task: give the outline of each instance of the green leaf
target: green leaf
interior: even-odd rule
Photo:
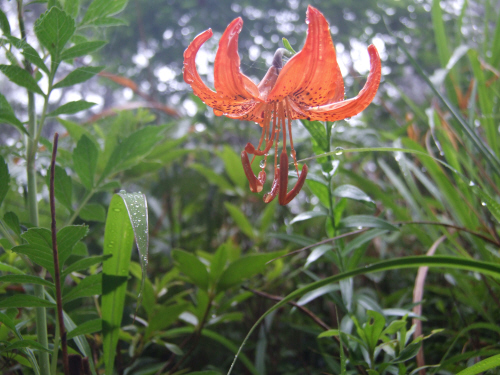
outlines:
[[[143,193],[127,193],[123,190],[117,194],[123,198],[133,230],[140,260],[142,274],[141,281],[141,286],[139,292],[140,295],[143,290],[147,273],[149,238],[148,217],[148,213],[146,197]]]
[[[8,167],[3,157],[0,154],[0,207],[9,189],[10,180],[10,176],[9,172]]]
[[[6,123],[14,126],[24,134],[29,135],[28,131],[25,128],[22,122],[18,120],[12,108],[4,96],[0,93],[0,123]]]
[[[103,279],[102,274],[98,274],[85,277],[76,287],[72,287],[68,292],[63,295],[63,304],[76,299],[85,297],[89,297],[102,294],[102,283]]]
[[[206,266],[194,255],[185,251],[179,250],[172,250],[172,256],[178,265],[179,269],[186,275],[193,284],[197,286],[206,291],[208,288],[209,274],[208,274]]]
[[[309,174],[306,180],[306,184],[311,191],[319,200],[323,206],[328,207],[329,207],[330,203],[329,202],[329,189],[325,182],[319,180],[314,180],[310,179],[310,175]]]
[[[283,37],[282,40],[284,46],[287,50],[293,54],[295,54],[297,53],[293,48],[287,39]]]
[[[243,213],[239,207],[228,202],[224,202],[224,205],[235,222],[242,232],[250,238],[254,239],[256,235],[254,230],[251,224],[248,220],[244,213]]]
[[[63,125],[75,142],[78,142],[82,135],[86,135],[98,148],[97,142],[89,131],[83,126],[74,122],[58,118],[57,120]]]
[[[330,337],[334,336],[338,336],[340,335],[340,331],[337,329],[333,329],[325,331],[318,335],[318,338]]]
[[[370,353],[373,353],[380,337],[384,329],[385,325],[385,319],[383,315],[375,311],[369,310],[367,312],[368,320],[365,324],[363,328],[364,333],[366,338],[366,342]]]
[[[361,229],[365,227],[370,228],[377,228],[384,229],[392,231],[398,231],[399,229],[393,225],[386,221],[378,217],[365,215],[352,215],[341,220],[340,225],[345,228],[353,227]]]
[[[24,273],[23,271],[11,265],[0,262],[0,271],[5,272],[10,272],[10,273],[23,275]]]
[[[78,242],[87,235],[88,231],[88,226],[84,225],[73,225],[64,227],[57,232],[57,241],[58,253],[60,268],[62,267],[71,254],[73,249]]]
[[[500,354],[482,360],[479,362],[471,366],[464,370],[460,371],[457,375],[475,375],[486,371],[493,368],[498,367],[500,366]]]
[[[402,350],[401,351],[399,356],[390,362],[397,363],[402,363],[407,361],[415,357],[418,353],[422,345],[422,341],[418,340],[411,343]]]
[[[100,319],[96,319],[88,321],[87,321],[79,325],[75,328],[67,333],[67,339],[69,340],[76,336],[89,334],[102,331],[102,320]]]
[[[146,341],[154,332],[163,330],[169,327],[177,321],[179,315],[190,307],[190,304],[186,303],[179,303],[169,306],[155,306],[155,307],[148,321],[148,327],[146,328],[145,337]]]
[[[73,18],[57,7],[52,7],[38,18],[34,26],[34,30],[37,37],[41,44],[50,52],[53,62],[60,62],[60,54],[66,44],[74,33],[75,29],[75,23]]]
[[[53,253],[51,247],[35,244],[23,244],[12,248],[12,252],[13,251],[19,254],[23,254],[29,257],[30,260],[39,265],[43,267],[53,276],[54,274]]]
[[[36,50],[29,44],[24,40],[11,36],[6,39],[18,49],[22,51],[23,56],[30,62],[38,67],[42,71],[49,74],[50,72],[45,63]]]
[[[124,26],[128,25],[128,22],[122,19],[110,17],[103,17],[95,20],[93,23],[94,26],[106,27],[119,26]]]
[[[52,246],[52,241],[51,232],[49,229],[36,227],[37,228],[33,228],[27,229],[29,230],[25,232],[20,236],[24,239],[30,244],[34,245],[38,245],[48,247],[50,250]]]
[[[85,55],[96,51],[103,47],[108,41],[98,40],[96,41],[91,41],[79,43],[74,46],[67,49],[62,52],[61,56],[61,60],[66,60],[71,59]],[[70,1],[66,1],[67,4]]]
[[[78,68],[69,73],[67,76],[53,86],[53,90],[54,89],[71,86],[80,83],[84,82],[88,80],[104,69],[104,66],[98,66],[96,67],[84,67]]]
[[[40,307],[55,308],[56,304],[40,298],[31,295],[19,294],[4,299],[0,301],[0,308],[17,308],[36,307]]]
[[[119,195],[114,195],[111,200],[106,221],[103,255],[112,255],[112,257],[103,262],[102,279],[103,277],[103,294],[101,300],[101,306],[103,325],[103,344],[105,371],[108,374],[113,374],[114,362],[124,308],[128,274],[131,254],[134,242],[134,234],[124,201]]]
[[[78,15],[78,14],[80,7],[80,0],[65,0],[64,3],[64,8],[63,8],[65,12],[75,19]]]
[[[267,262],[284,254],[283,250],[278,252],[276,252],[261,254],[253,254],[244,256],[231,263],[222,274],[219,280],[217,287],[217,291],[223,291],[239,284],[245,280],[261,272],[265,269]]]
[[[102,175],[105,176],[128,168],[136,164],[149,154],[157,143],[162,139],[161,134],[166,128],[162,126],[148,126],[136,131],[123,140],[114,150],[109,159]]]
[[[227,262],[228,258],[227,249],[226,247],[231,245],[223,244],[218,247],[210,263],[210,278],[212,282],[216,283],[222,274]]]
[[[83,134],[78,141],[77,145],[73,152],[73,164],[75,172],[77,173],[83,185],[90,191],[94,186],[94,180],[99,152],[99,150],[93,141],[84,134]]]
[[[30,275],[2,275],[4,276],[0,276],[0,282],[12,283],[25,284],[31,284],[42,285],[51,288],[55,288],[55,285],[53,283],[39,277]]]
[[[327,138],[327,134],[325,126],[322,122],[316,121],[300,120],[304,126],[315,140],[320,148],[326,153],[329,149],[329,141]]]
[[[9,36],[11,33],[10,25],[7,17],[5,13],[1,10],[0,11],[0,28],[5,36]]]
[[[18,66],[14,65],[5,65],[1,64],[0,67],[0,71],[6,75],[9,80],[18,85],[26,88],[30,91],[34,92],[41,95],[44,95],[43,91],[42,91],[33,77],[24,69]]]
[[[127,3],[127,0],[115,0],[111,1],[107,0],[94,0],[90,5],[87,10],[82,20],[81,25],[91,24],[95,24],[98,19],[114,15],[122,11],[125,7]]]
[[[57,116],[63,114],[73,114],[90,108],[96,104],[96,103],[84,101],[85,100],[79,100],[77,101],[73,101],[62,105],[55,110],[46,115],[48,116],[46,117],[52,117]]]
[[[54,192],[56,200],[68,209],[68,210],[72,211],[72,194],[73,188],[72,181],[71,177],[67,174],[65,169],[57,165],[56,164],[54,175]],[[46,183],[49,188],[50,186],[50,171],[47,172],[46,179]]]
[[[102,205],[93,203],[88,203],[83,207],[79,213],[79,217],[83,220],[86,221],[90,221],[105,222],[106,217],[106,213],[105,209]]]
[[[21,231],[19,219],[15,213],[13,212],[6,212],[4,216],[4,221],[12,231],[18,235],[18,236],[21,235]],[[0,201],[1,203],[1,198]]]
[[[44,351],[49,353],[53,352],[42,345],[35,341],[31,340],[19,340],[8,345],[1,349],[0,352],[7,352],[9,351],[22,349],[29,348],[35,350]]]
[[[294,223],[307,220],[318,217],[323,217],[328,216],[328,213],[327,213],[323,211],[307,211],[309,212],[304,212],[296,216],[290,221],[290,225]]]
[[[223,148],[222,152],[217,152],[217,154],[223,161],[225,166],[225,170],[227,174],[233,183],[241,188],[246,189],[248,182],[245,175],[241,162],[241,158],[232,148],[227,145],[226,144]]]
[[[78,271],[85,270],[92,266],[101,263],[113,256],[111,254],[107,254],[105,255],[88,257],[77,261],[68,266],[62,273],[61,276],[63,278],[70,274],[70,273]]]
[[[211,183],[219,187],[223,192],[227,193],[231,193],[234,189],[233,187],[227,179],[214,171],[208,168],[201,164],[196,163],[192,163],[189,167],[195,170],[202,175]]]
[[[375,203],[367,194],[357,187],[352,185],[345,184],[339,186],[333,191],[333,195],[337,197],[343,198],[347,198],[355,200],[367,202],[373,205]]]

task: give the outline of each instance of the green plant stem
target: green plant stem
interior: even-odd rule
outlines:
[[[58,143],[58,133],[56,132],[54,136],[52,156],[50,170],[50,184],[49,195],[50,199],[51,221],[52,243],[54,270],[54,281],[56,289],[56,294],[57,312],[61,343],[64,372],[65,375],[70,375],[69,371],[69,367],[67,346],[66,331],[64,322],[62,300],[60,269],[60,267],[57,246],[57,234],[55,206],[55,197],[54,192],[55,188],[54,183],[55,166]]]
[[[28,90],[28,112],[29,116],[28,125],[28,133],[26,162],[27,162],[28,207],[30,220],[31,224],[35,226],[39,225],[37,193],[36,170],[35,166],[37,143],[34,137],[37,133],[37,128],[34,93]],[[36,310],[36,324],[37,338],[39,343],[46,348],[48,348],[47,321],[45,308],[39,306]],[[38,352],[39,359],[40,373],[43,375],[50,375],[50,370],[49,355],[45,352]],[[22,0],[17,0],[18,10],[18,19],[22,40],[26,39],[26,33],[24,24],[23,9],[23,4]],[[44,288],[40,285],[34,285],[34,293],[36,297],[44,299]],[[33,70],[29,62],[25,60],[24,64],[27,71],[32,74]]]
[[[80,203],[76,210],[75,210],[70,218],[66,224],[67,225],[72,225],[78,216],[81,210],[87,203],[93,195],[95,193],[95,189],[92,189],[85,195],[83,199]]]
[[[334,211],[332,188],[331,184],[332,180],[332,176],[333,175],[329,174],[328,183],[329,208],[329,215],[332,226],[333,233],[335,237],[336,231],[336,227]],[[331,131],[332,127],[329,122],[325,122],[327,137],[328,145],[328,149],[326,150],[327,154],[328,152],[327,159],[330,165],[331,165],[333,159],[330,153],[331,151]]]

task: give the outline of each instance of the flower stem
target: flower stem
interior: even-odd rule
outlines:
[[[61,288],[60,267],[57,246],[57,231],[55,213],[54,178],[56,158],[58,143],[58,133],[56,132],[54,136],[52,156],[50,170],[50,187],[49,192],[50,200],[51,222],[53,256],[54,270],[54,279],[56,290],[56,297],[58,321],[61,341],[61,345],[63,361],[64,373],[66,375],[70,375],[69,371],[69,367],[67,345],[66,332],[63,315],[62,297]]]

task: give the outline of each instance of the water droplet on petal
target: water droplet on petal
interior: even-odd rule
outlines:
[[[259,164],[260,168],[263,168],[261,169],[265,168],[266,164],[266,163],[265,159],[262,159]]]

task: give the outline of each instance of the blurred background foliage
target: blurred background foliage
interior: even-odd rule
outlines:
[[[115,366],[121,374],[184,373],[189,370],[227,371],[240,343],[257,319],[281,297],[323,278],[383,260],[430,253],[498,263],[499,171],[480,152],[482,146],[498,160],[500,40],[500,2],[492,0],[467,1],[393,0],[230,1],[224,0],[130,0],[121,17],[127,25],[82,32],[87,38],[109,40],[100,51],[74,60],[74,66],[104,65],[101,77],[61,90],[51,98],[50,106],[81,98],[98,103],[91,110],[74,116],[50,119],[44,129],[39,156],[41,226],[49,227],[47,188],[43,186],[50,157],[50,138],[55,130],[64,134],[57,159],[69,181],[69,197],[58,196],[58,223],[91,225],[84,251],[74,256],[102,255],[105,213],[113,193],[121,189],[146,193],[149,208],[150,242],[148,278],[135,322],[140,271],[136,254],[130,269],[131,277]],[[399,269],[370,274],[324,286],[301,297],[293,307],[271,312],[246,346],[234,372],[251,374],[312,374],[323,373],[408,374],[425,365],[434,365],[419,373],[455,374],[485,357],[498,354],[499,286],[496,280],[478,273],[444,269],[418,270]],[[305,12],[309,4],[319,9],[329,21],[346,87],[346,97],[354,97],[363,85],[369,68],[366,47],[375,43],[382,57],[382,81],[375,101],[358,117],[324,125],[325,150],[298,120],[293,129],[298,159],[321,156],[307,162],[311,170],[304,190],[287,207],[263,203],[260,195],[250,193],[238,156],[247,142],[257,143],[261,129],[255,124],[214,116],[182,80],[183,51],[197,34],[211,27],[215,34],[204,46],[198,62],[203,80],[213,87],[213,64],[218,40],[233,18],[242,17],[245,23],[239,39],[241,70],[257,83],[263,77],[284,37],[299,51],[306,36]],[[118,143],[137,135],[141,128],[162,126],[147,150],[140,151],[106,176],[105,185],[88,196],[73,167],[72,151],[83,134],[88,135],[108,158]],[[0,125],[0,152],[8,162],[13,185],[1,208],[2,215],[15,210],[21,223],[30,222],[24,208],[23,139],[14,128]],[[90,298],[70,301],[64,306],[77,325],[100,315]],[[26,120],[24,92],[2,77],[0,89],[20,118]],[[8,1],[0,4],[16,34],[16,2]],[[36,2],[26,6],[27,22],[33,23],[45,6]],[[98,333],[86,335],[99,365],[101,339]],[[377,147],[407,148],[423,153],[375,152]],[[453,106],[441,102],[424,77],[428,77]],[[422,341],[412,338],[415,331],[426,336],[424,356],[416,357]],[[480,138],[481,147],[468,137],[461,120]],[[309,248],[265,265],[269,260],[304,247]],[[353,231],[357,232],[334,242],[317,242]],[[105,170],[105,156],[96,167],[99,174]],[[371,148],[361,152],[345,152],[350,148]]]

